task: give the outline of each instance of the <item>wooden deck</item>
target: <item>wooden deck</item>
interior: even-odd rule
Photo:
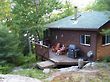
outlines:
[[[49,54],[49,60],[53,61],[55,64],[60,65],[74,65],[78,64],[78,59],[75,59],[67,57],[66,53],[65,55],[57,55],[54,51],[53,53],[50,49]]]
[[[36,43],[35,47],[37,55],[38,55],[43,58],[46,59],[50,58],[49,57],[49,48],[47,46],[39,44],[40,43]]]
[[[47,47],[42,45],[36,44],[36,48],[37,54],[46,60],[47,61],[38,62],[37,65],[41,68],[54,67],[58,65],[77,65],[78,63],[78,59],[74,59],[67,56],[67,54],[63,55],[58,55],[54,52],[53,52]],[[84,63],[87,63],[87,61],[84,61]]]

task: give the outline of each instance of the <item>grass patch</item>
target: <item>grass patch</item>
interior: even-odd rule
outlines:
[[[6,74],[10,72],[14,66],[11,64],[7,64],[5,65],[0,65],[0,74]]]
[[[25,76],[26,76],[39,79],[41,80],[46,78],[50,75],[49,74],[45,74],[41,71],[43,70],[35,69],[25,69],[15,72],[10,73],[13,74],[20,75]]]
[[[110,56],[105,56],[102,61],[105,62],[110,62]]]

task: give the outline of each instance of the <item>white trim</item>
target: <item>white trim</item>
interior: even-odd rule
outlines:
[[[90,46],[90,44],[86,44],[86,39],[88,35],[90,38],[91,35],[82,34],[82,35],[79,36],[85,35],[84,36],[84,43],[81,43],[81,40],[80,43],[81,45]],[[80,39],[81,39],[81,38],[80,37]]]
[[[86,44],[80,43],[82,45],[86,46],[90,46],[90,44]]]
[[[58,38],[57,34],[55,37],[56,41]]]
[[[106,46],[110,45],[110,43],[105,43],[107,44],[103,44],[102,46]]]

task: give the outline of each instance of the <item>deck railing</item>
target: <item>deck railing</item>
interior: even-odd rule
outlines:
[[[35,44],[36,48],[36,53],[43,58],[48,59],[49,59],[49,47],[41,44],[39,43],[37,43]]]

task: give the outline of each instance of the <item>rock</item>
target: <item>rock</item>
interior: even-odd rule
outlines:
[[[96,67],[96,63],[94,62],[89,62],[91,63],[87,63],[83,68],[95,68]]]
[[[96,66],[96,63],[94,62],[93,61],[91,66],[94,67]]]
[[[37,68],[37,63],[33,63],[31,67],[32,68]]]
[[[48,77],[50,78],[46,78],[45,80],[46,82],[50,82],[55,78],[53,77]]]
[[[99,70],[95,69],[96,70],[92,70],[88,69],[90,70],[84,69],[82,69],[78,71],[78,72],[82,73],[80,72],[87,73],[94,73],[94,74],[99,72]]]
[[[84,67],[85,68],[87,68],[91,66],[91,63],[87,63]]]
[[[15,72],[23,70],[23,68],[21,67],[16,67],[11,71],[14,72]]]
[[[59,72],[67,72],[68,70],[68,68],[62,68],[57,70],[61,71]]]
[[[75,72],[79,71],[78,66],[74,66],[70,67],[70,70]]]
[[[12,75],[6,74],[8,75],[0,75],[0,77],[5,78],[1,80],[3,81],[0,80],[0,82],[42,82],[40,80],[33,78],[23,76],[17,75]]]
[[[49,68],[45,68],[43,71],[43,73],[47,74],[50,73],[51,70]]]
[[[74,71],[78,71],[78,69],[79,71],[78,66],[71,66],[71,67],[58,69],[60,72],[67,72]]]
[[[78,59],[78,68],[81,69],[83,67],[84,63],[83,59]]]

